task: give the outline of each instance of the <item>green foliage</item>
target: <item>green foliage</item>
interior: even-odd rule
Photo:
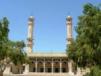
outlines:
[[[91,66],[92,65],[97,64],[101,65],[101,9],[99,7],[93,6],[94,5],[87,3],[89,4],[87,4],[84,6],[83,15],[79,16],[79,20],[78,25],[76,29],[77,34],[78,34],[76,38],[73,42],[69,47],[68,51],[70,58],[72,55],[72,59],[79,65],[83,67],[87,66]],[[74,49],[72,48],[75,48],[75,51],[73,51]]]
[[[91,69],[91,72],[86,74],[86,75],[83,76],[101,76],[101,68],[97,66],[93,66]]]
[[[6,50],[8,46],[8,33],[9,31],[8,26],[9,22],[5,16],[0,22],[0,60],[4,59],[5,58],[7,54],[6,55]]]
[[[26,54],[23,49],[25,46],[24,42],[22,41],[16,41],[18,42],[13,42],[9,43],[11,44],[11,47],[9,55],[10,58],[15,65],[20,64],[20,65],[24,63],[25,63],[26,59]]]
[[[74,39],[71,45],[70,44],[67,51],[68,53],[69,58],[72,59],[73,59],[74,62],[80,67],[91,67],[95,65],[95,66],[97,65],[101,67],[101,8],[93,5],[89,3],[85,5],[84,4],[83,14],[80,16],[79,17],[78,26],[76,28],[77,36],[75,40]],[[91,75],[89,74],[88,76],[100,76],[101,72],[101,68],[96,68],[98,67],[91,69]],[[95,72],[99,71],[98,72],[98,73]]]
[[[26,62],[26,52],[25,54],[24,49],[25,45],[23,41],[18,41],[16,42],[9,40],[8,36],[9,32],[9,31],[8,27],[9,23],[8,19],[5,17],[1,20],[0,21],[0,72],[4,71],[5,70],[1,68],[6,67],[6,65],[10,63],[11,62],[15,64],[16,65],[20,64],[20,65]]]

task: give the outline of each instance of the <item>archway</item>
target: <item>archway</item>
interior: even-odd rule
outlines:
[[[52,62],[46,62],[45,66],[46,68],[45,67],[45,72],[52,72],[51,63]]]
[[[59,62],[54,62],[54,72],[56,73],[60,72],[60,66]]]

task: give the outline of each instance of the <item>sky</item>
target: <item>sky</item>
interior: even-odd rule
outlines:
[[[101,3],[101,0],[0,0],[0,19],[4,18],[2,17],[7,17],[9,21],[9,30],[10,28],[9,36],[10,40],[17,41],[23,40],[26,44],[27,42],[26,38],[27,40],[28,24],[28,19],[30,15],[34,16],[35,20],[35,27],[32,29],[34,29],[33,34],[34,41],[32,42],[34,43],[33,48],[33,52],[65,52],[66,48],[66,18],[68,15],[72,16],[73,20],[73,35],[74,39],[76,37],[75,28],[77,25],[78,20],[78,16],[82,15],[83,5],[89,2],[95,5]]]

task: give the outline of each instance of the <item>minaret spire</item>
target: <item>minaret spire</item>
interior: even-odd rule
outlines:
[[[67,32],[67,40],[66,44],[69,45],[71,44],[72,40],[72,17],[71,16],[67,16],[66,20]]]
[[[28,50],[27,48],[27,53],[32,53],[33,43],[33,29],[34,25],[32,24],[34,24],[34,20],[33,16],[30,16],[28,20],[28,35],[27,42],[27,46]]]

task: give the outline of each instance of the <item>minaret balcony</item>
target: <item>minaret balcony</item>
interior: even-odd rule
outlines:
[[[68,41],[72,41],[72,38],[67,38]]]
[[[30,38],[27,38],[28,41],[32,41],[34,39]]]

